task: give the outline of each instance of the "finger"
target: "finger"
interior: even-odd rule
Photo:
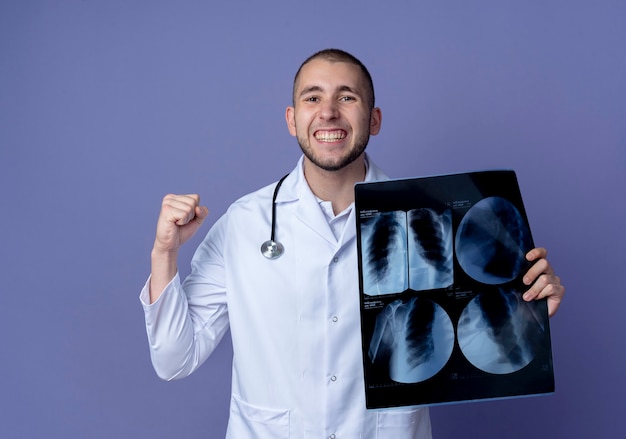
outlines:
[[[523,295],[523,299],[527,301],[535,300],[540,292],[546,285],[545,277],[540,277]]]
[[[194,210],[199,204],[199,196],[191,194],[189,195],[167,195],[163,200],[163,205],[169,208],[173,208],[181,210]]]
[[[554,313],[558,307],[565,292],[565,288],[561,284],[561,280],[558,276],[550,275],[542,275],[533,286],[529,290],[525,292],[523,297],[525,301],[548,299],[548,304],[552,303],[552,313]]]
[[[165,220],[180,226],[182,226],[190,222],[196,215],[196,209],[199,202],[199,196],[194,194],[184,195],[170,195],[165,196],[162,205],[162,214]]]
[[[547,298],[548,310],[548,314],[551,318],[555,314],[558,309],[559,308],[565,293],[565,287],[561,285],[557,285],[559,286],[555,286],[555,291],[552,295]]]
[[[200,225],[204,222],[209,213],[208,209],[204,206],[197,206],[195,209],[195,216],[194,220]]]
[[[545,298],[554,295],[556,291],[556,287],[560,287],[560,279],[558,276],[549,274],[542,274],[532,286],[525,292],[523,296],[525,300],[532,300]]]
[[[546,299],[548,307],[548,313],[550,317],[555,314],[561,303],[565,292],[565,288],[560,284],[560,280],[557,276],[556,279],[546,285],[539,291],[537,293],[535,297],[529,300],[537,300]],[[526,299],[526,295],[524,298]]]
[[[529,251],[526,255],[526,259],[529,261],[535,261],[539,259],[544,258],[544,260],[547,256],[547,251],[545,248],[541,247],[537,247]]]
[[[526,285],[531,285],[543,274],[553,274],[553,270],[551,266],[547,260],[542,258],[538,260],[530,267],[526,273],[523,278],[523,283]]]
[[[547,280],[547,283],[541,291],[537,295],[537,299],[541,299],[556,296],[560,296],[563,289],[560,283],[560,278],[555,275],[546,276]]]

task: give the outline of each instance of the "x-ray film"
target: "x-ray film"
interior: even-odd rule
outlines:
[[[548,313],[546,300],[527,302],[521,298],[527,288],[520,280],[530,266],[524,256],[534,245],[515,173],[509,169],[357,184],[355,188],[363,353],[367,408],[442,404],[547,394],[555,392]]]

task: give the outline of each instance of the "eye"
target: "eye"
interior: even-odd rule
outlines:
[[[355,101],[356,99],[355,97],[351,96],[343,96],[338,99],[342,102],[346,102]]]
[[[304,101],[307,102],[319,102],[320,99],[318,97],[314,96],[311,96],[304,98]]]

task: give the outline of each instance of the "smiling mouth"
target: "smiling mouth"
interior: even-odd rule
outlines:
[[[314,136],[318,141],[325,142],[334,142],[342,140],[346,137],[346,132],[342,130],[331,130],[329,131],[319,131],[315,132]]]

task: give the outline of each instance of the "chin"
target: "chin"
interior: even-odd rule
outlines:
[[[345,168],[354,162],[361,154],[356,155],[352,155],[344,157],[333,159],[320,159],[319,157],[315,157],[307,156],[310,162],[311,162],[317,167],[326,171],[338,171]]]

